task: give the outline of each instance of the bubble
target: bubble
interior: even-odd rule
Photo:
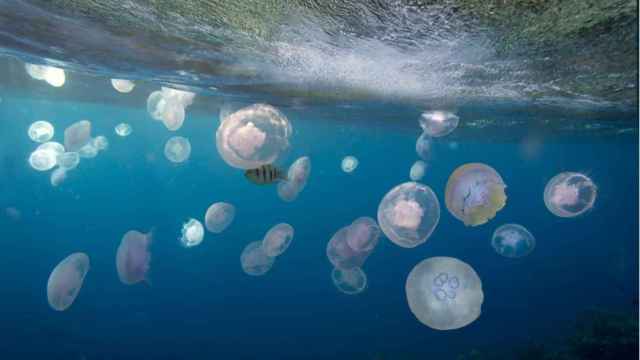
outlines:
[[[506,186],[498,173],[492,168],[484,164],[478,163],[468,163],[457,168],[450,176],[446,186],[445,195],[445,200],[447,208],[452,215],[463,222],[468,226],[474,226],[483,224],[487,222],[495,216],[497,212],[505,206],[507,198],[505,192]]]
[[[547,184],[544,191],[544,201],[547,208],[550,212],[559,217],[574,217],[584,213],[593,207],[597,196],[597,187],[589,177],[583,174],[574,172],[563,172],[553,177]]]
[[[416,141],[416,152],[418,156],[422,159],[426,161],[431,158],[432,150],[432,139],[427,133],[423,133]]]
[[[354,295],[360,293],[365,290],[367,283],[367,277],[363,270],[359,267],[348,269],[343,269],[333,268],[331,276],[334,284],[339,291],[349,295]]]
[[[76,152],[66,152],[57,156],[57,163],[60,168],[66,170],[66,171],[74,169],[78,166],[80,161],[80,155]]]
[[[380,229],[374,219],[367,217],[360,217],[353,222],[349,227],[347,231],[347,243],[351,249],[360,252],[366,252],[370,253],[377,246],[380,234]]]
[[[191,147],[190,143],[188,139],[180,136],[174,136],[167,141],[165,145],[164,152],[167,159],[172,162],[176,163],[180,163],[185,161],[189,158],[191,151]]]
[[[66,151],[73,152],[77,152],[91,140],[91,123],[86,120],[82,120],[71,125],[65,129],[64,134],[64,146]]]
[[[284,253],[289,246],[294,236],[294,229],[288,224],[284,223],[280,223],[270,229],[265,236],[262,242],[262,247],[266,255],[270,257],[275,257]]]
[[[49,141],[53,137],[54,133],[54,128],[52,124],[46,121],[37,121],[31,124],[28,130],[28,134],[31,140],[39,143],[43,143]]]
[[[336,232],[327,244],[326,251],[327,258],[335,268],[342,269],[351,269],[357,267],[361,267],[377,245],[380,233],[378,226],[373,219],[365,217],[356,219],[351,225],[342,228]]]
[[[305,156],[297,159],[289,168],[286,181],[280,181],[278,184],[278,196],[284,201],[290,202],[295,200],[301,191],[305,188],[311,169],[310,158]]]
[[[211,205],[207,210],[205,217],[205,225],[208,230],[213,233],[220,233],[224,231],[232,222],[235,216],[235,207],[231,204],[223,202],[219,202]]]
[[[440,208],[438,200],[430,187],[416,182],[408,182],[397,186],[387,193],[380,203],[377,216],[380,227],[386,236],[395,244],[407,248],[413,248],[425,242],[433,232],[439,221],[440,215]]]
[[[422,114],[419,120],[420,124],[424,131],[424,133],[432,137],[441,137],[449,134],[459,125],[459,117],[451,112],[441,111],[429,111]]]
[[[272,106],[264,104],[256,104],[244,108],[226,117],[219,127],[216,133],[216,145],[219,153],[225,162],[234,168],[251,169],[275,162],[282,151],[289,147],[289,138],[292,132],[292,128],[287,118]]]
[[[352,156],[346,156],[342,161],[341,166],[342,170],[347,173],[350,173],[354,171],[357,167],[359,163],[358,159],[356,157]]]
[[[111,83],[115,90],[116,90],[121,93],[127,93],[131,92],[134,88],[135,87],[135,83],[129,80],[119,79],[111,79]]]
[[[532,252],[535,247],[536,243],[534,236],[525,228],[523,226],[516,224],[506,224],[497,228],[493,234],[491,241],[493,247],[497,253],[503,256],[511,258],[516,258],[523,257]]]
[[[182,235],[180,241],[185,248],[193,247],[199,245],[202,241],[204,237],[204,228],[201,222],[195,219],[191,218],[182,226]]]
[[[82,286],[85,277],[90,268],[90,261],[88,256],[83,253],[73,253],[61,261],[53,270],[48,278],[47,287],[47,297],[49,305],[56,311],[63,311],[70,307],[77,297]]]
[[[405,289],[408,303],[410,310],[420,322],[436,330],[449,330],[461,328],[476,320],[480,315],[484,298],[481,281],[474,269],[467,264],[455,258],[447,257],[432,257],[422,261],[415,266],[407,277]]]
[[[426,169],[427,166],[425,162],[421,160],[417,160],[412,166],[410,170],[410,179],[413,181],[420,181],[424,176]]]
[[[58,167],[51,173],[50,180],[51,185],[55,187],[59,186],[66,178],[66,170],[63,168]]]
[[[109,143],[108,139],[104,136],[97,136],[91,140],[94,147],[100,151],[106,150],[108,148],[109,144]]]
[[[132,131],[132,127],[129,124],[125,123],[120,123],[115,127],[115,131],[118,136],[125,137],[130,135]]]
[[[150,247],[152,240],[152,233],[144,234],[135,230],[132,230],[125,233],[117,250],[116,259],[116,266],[119,278],[123,284],[130,285],[143,281],[148,280],[148,273],[150,269],[151,256]]]
[[[264,251],[262,247],[262,241],[254,241],[247,245],[241,254],[240,258],[242,269],[246,274],[254,276],[260,276],[265,274],[270,270],[273,265],[275,258],[268,256]]]

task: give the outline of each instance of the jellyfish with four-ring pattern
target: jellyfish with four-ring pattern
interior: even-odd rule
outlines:
[[[597,196],[597,187],[589,177],[583,174],[575,172],[563,172],[553,177],[547,184],[544,190],[544,201],[547,208],[550,212],[559,217],[574,217],[584,213],[593,207]]]
[[[492,246],[499,255],[511,258],[516,258],[523,257],[531,253],[535,247],[536,243],[534,236],[524,227],[518,224],[506,224],[497,228],[494,232],[491,241]]]

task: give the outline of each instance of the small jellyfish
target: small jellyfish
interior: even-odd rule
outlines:
[[[93,141],[91,141],[79,149],[78,153],[80,158],[95,158],[97,155],[99,151],[97,147],[95,145]]]
[[[191,145],[188,139],[180,136],[174,136],[167,141],[165,145],[164,152],[165,155],[168,160],[175,163],[180,163],[185,161],[189,158],[191,151]]]
[[[64,146],[66,151],[73,152],[77,152],[91,140],[91,123],[86,120],[82,120],[71,125],[65,129],[64,134]]]
[[[54,128],[52,124],[46,121],[39,120],[31,124],[28,130],[28,134],[31,140],[39,143],[43,143],[49,141],[53,137],[54,133]]]
[[[29,159],[29,163],[32,168],[38,171],[47,171],[51,169],[56,166],[57,161],[55,152],[46,149],[42,149],[38,148],[30,154]]]
[[[184,108],[191,106],[193,102],[195,97],[195,93],[183,90],[180,90],[167,87],[162,87],[161,92],[164,99],[170,102],[178,103]]]
[[[459,125],[459,117],[451,112],[441,111],[429,111],[423,113],[419,119],[420,125],[424,131],[424,133],[432,137],[441,137],[449,134]]]
[[[201,222],[195,219],[189,218],[187,222],[183,224],[181,237],[180,240],[183,246],[188,248],[193,247],[199,245],[202,241],[204,237],[204,228]]]
[[[427,166],[425,162],[421,160],[417,160],[412,166],[410,170],[410,179],[413,181],[420,181],[424,176],[426,169]]]
[[[350,248],[358,252],[365,252],[370,253],[377,246],[380,234],[380,229],[374,219],[367,217],[360,217],[353,222],[349,227],[347,231],[347,243]]]
[[[108,148],[109,144],[109,143],[108,139],[104,136],[97,136],[91,140],[94,147],[100,151],[106,150]]]
[[[506,186],[498,173],[492,168],[484,164],[478,163],[468,163],[457,168],[450,176],[447,183],[445,193],[445,201],[447,208],[452,215],[463,222],[466,226],[475,226],[483,224],[487,222],[495,216],[497,212],[505,206],[507,197],[505,193]]]
[[[130,285],[143,281],[148,281],[148,273],[150,269],[151,256],[150,247],[152,240],[152,233],[144,234],[134,230],[125,233],[117,250],[116,259],[116,266],[119,278],[123,284]]]
[[[341,165],[342,170],[346,173],[350,173],[354,171],[357,167],[359,164],[359,162],[357,158],[353,156],[347,156],[342,160]]]
[[[449,330],[461,328],[476,320],[480,315],[484,297],[481,280],[472,267],[456,258],[446,257],[432,257],[422,261],[413,268],[407,278],[405,287],[408,304],[411,311],[420,322],[436,330]]]
[[[153,119],[158,121],[162,121],[162,117],[164,112],[164,107],[166,103],[165,99],[163,98],[162,91],[153,91],[149,96],[147,100],[147,110],[150,115]]]
[[[278,184],[277,191],[280,198],[284,201],[290,202],[295,200],[299,194],[305,187],[311,171],[311,165],[310,158],[306,156],[299,158],[289,167],[286,181],[280,181]]]
[[[115,131],[118,136],[125,137],[130,135],[132,131],[132,127],[129,124],[125,123],[120,123],[115,127]]]
[[[574,172],[563,172],[553,177],[547,184],[544,191],[544,201],[547,208],[550,212],[559,217],[574,217],[584,213],[593,207],[597,196],[597,187],[589,177],[583,174]]]
[[[511,258],[516,258],[523,257],[532,252],[535,247],[536,243],[534,236],[525,228],[523,226],[516,224],[506,224],[497,228],[493,234],[491,241],[492,246],[499,255]]]
[[[220,233],[224,231],[232,222],[235,216],[235,207],[231,204],[223,202],[219,202],[211,205],[207,210],[205,216],[205,225],[208,231],[215,233]]]
[[[166,128],[170,131],[176,131],[181,128],[184,122],[186,114],[184,106],[180,103],[176,101],[169,100],[165,100],[165,104],[163,108],[163,112],[161,117],[162,121]]]
[[[363,270],[359,267],[348,269],[343,269],[333,268],[331,275],[334,284],[339,291],[349,295],[354,295],[360,293],[365,290],[367,283],[367,277]]]
[[[47,67],[48,66],[25,63],[25,69],[29,76],[36,80],[44,80],[46,71],[47,71]]]
[[[387,193],[380,203],[377,214],[379,226],[387,237],[395,244],[407,248],[413,248],[425,242],[433,232],[439,222],[440,214],[440,207],[438,199],[430,187],[416,182],[408,182],[397,186]]]
[[[282,113],[272,106],[264,104],[255,104],[235,112],[226,117],[219,127],[216,133],[216,144],[218,152],[226,163],[233,167],[243,169],[254,169],[266,164],[274,163],[282,152],[289,147],[289,138],[292,132],[292,128],[288,120]]]
[[[262,246],[262,241],[254,241],[247,245],[241,254],[240,259],[242,269],[246,274],[254,276],[260,276],[265,274],[270,270],[273,265],[275,258],[268,256],[265,252]]]
[[[288,224],[284,223],[280,223],[270,229],[265,236],[262,242],[262,247],[266,255],[272,257],[276,257],[284,253],[289,246],[294,236],[294,229]]]
[[[135,87],[135,83],[129,80],[119,79],[111,79],[111,83],[114,89],[121,93],[127,93],[131,92],[134,88]]]
[[[56,187],[60,185],[66,178],[66,170],[63,168],[59,167],[55,169],[54,169],[50,176],[50,182],[53,187]]]
[[[66,171],[74,169],[79,165],[80,159],[79,153],[75,152],[65,152],[57,156],[57,163],[60,168]]]
[[[53,141],[50,141],[45,143],[38,146],[36,150],[40,150],[47,151],[53,154],[56,158],[56,159],[65,152],[65,149],[63,145],[57,142]]]
[[[335,268],[342,269],[350,269],[362,266],[375,247],[378,241],[374,229],[367,229],[368,224],[364,223],[358,225],[355,229],[351,229],[351,225],[343,227],[335,233],[327,244],[326,249],[326,255],[328,259]],[[355,249],[350,246],[350,242],[355,244]],[[356,237],[356,239],[349,241],[350,237]]]
[[[432,150],[432,138],[425,132],[416,140],[416,152],[419,157],[427,162],[431,158]]]
[[[56,311],[63,311],[70,307],[78,295],[83,283],[85,277],[90,268],[90,261],[88,256],[84,253],[73,253],[61,261],[53,270],[48,278],[47,287],[47,297],[49,305]]]
[[[48,66],[44,74],[44,80],[52,86],[56,87],[60,87],[64,85],[66,78],[64,70],[59,68]]]

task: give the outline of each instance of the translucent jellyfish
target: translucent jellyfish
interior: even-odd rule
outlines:
[[[83,283],[85,277],[90,268],[90,261],[88,256],[84,253],[73,253],[61,261],[53,270],[48,278],[47,287],[47,296],[49,305],[56,311],[63,311],[70,307],[78,295]]]
[[[341,167],[344,172],[349,173],[353,172],[357,167],[359,163],[358,159],[356,157],[352,156],[347,156],[342,160],[341,165]]]
[[[79,165],[80,159],[79,153],[75,152],[65,152],[57,156],[57,163],[60,168],[66,171],[74,169]]]
[[[111,83],[115,90],[116,90],[121,93],[127,93],[131,92],[134,88],[135,87],[135,83],[129,80],[119,79],[111,79]]]
[[[544,202],[549,211],[555,215],[561,217],[574,217],[584,213],[593,207],[597,196],[597,187],[590,178],[583,174],[574,172],[563,172],[553,177],[547,184],[544,191]]]
[[[505,193],[506,186],[498,173],[492,168],[484,164],[478,163],[468,163],[457,168],[450,176],[447,183],[445,193],[445,200],[447,208],[452,215],[463,222],[468,226],[474,226],[483,224],[487,222],[495,216],[497,212],[505,206],[507,197]]]
[[[53,168],[57,163],[57,158],[58,154],[55,150],[45,147],[41,145],[34,151],[30,154],[29,159],[29,163],[32,168],[39,171],[47,171]],[[45,143],[44,145],[49,143]]]
[[[241,254],[240,259],[242,269],[246,274],[254,276],[260,276],[265,274],[270,270],[273,265],[275,258],[268,256],[265,252],[262,246],[262,241],[254,241],[247,245]]]
[[[56,87],[60,87],[64,85],[66,78],[64,70],[59,68],[48,66],[44,74],[44,80],[52,86]]]
[[[167,141],[165,145],[164,152],[165,155],[168,160],[175,163],[180,163],[185,161],[189,158],[191,151],[191,147],[190,143],[188,139],[180,136],[174,136]]]
[[[67,151],[73,152],[77,152],[85,145],[91,140],[91,123],[86,120],[82,120],[71,125],[65,129],[64,136],[64,146]]]
[[[121,282],[127,285],[131,285],[143,281],[148,280],[148,273],[150,269],[151,256],[150,249],[152,238],[152,233],[145,234],[132,230],[125,233],[117,250],[116,259],[116,266],[119,278]]]
[[[294,229],[288,224],[284,223],[280,223],[270,229],[265,236],[262,242],[262,247],[266,255],[272,257],[278,256],[285,252],[292,240],[294,235]]]
[[[405,288],[407,300],[411,311],[420,322],[436,330],[449,330],[461,328],[471,323],[480,316],[481,308],[484,298],[481,281],[474,269],[467,264],[455,258],[447,257],[432,257],[422,261],[415,266],[407,277]]]
[[[280,181],[278,184],[278,194],[281,199],[288,202],[294,201],[306,185],[310,174],[311,168],[310,158],[305,156],[297,159],[288,169],[287,177],[288,181]]]
[[[440,206],[437,198],[430,187],[416,182],[408,182],[397,186],[387,193],[380,203],[377,214],[379,226],[387,237],[395,244],[407,248],[413,248],[425,242],[433,232],[439,221],[440,215]]]
[[[47,71],[47,67],[48,66],[25,63],[25,69],[29,76],[36,80],[44,80],[46,71]]]
[[[91,140],[94,147],[96,148],[100,151],[102,151],[107,149],[109,145],[109,143],[108,139],[104,136],[97,136]]]
[[[149,96],[147,100],[147,110],[151,117],[155,120],[162,121],[162,117],[164,112],[164,107],[166,103],[165,99],[163,97],[162,91],[153,91]]]
[[[231,204],[223,202],[219,202],[211,205],[207,210],[205,216],[205,225],[208,231],[215,233],[220,233],[224,231],[232,222],[235,216],[235,207]]]
[[[165,105],[163,108],[162,121],[166,128],[171,131],[176,131],[181,128],[184,122],[186,114],[184,106],[176,101],[165,100]]]
[[[195,93],[183,90],[180,90],[166,87],[162,87],[161,91],[163,98],[167,101],[176,103],[181,105],[184,109],[192,104],[195,97]]]
[[[378,240],[379,232],[376,232],[376,227],[371,227],[370,221],[357,219],[355,223],[342,228],[336,232],[327,244],[326,251],[327,257],[333,266],[339,269],[350,269],[362,266],[377,244]],[[356,224],[354,228],[351,227]]]
[[[93,141],[90,141],[90,142],[79,149],[78,153],[81,158],[95,158],[97,155],[99,151],[97,147],[95,145]]]
[[[441,111],[429,111],[422,114],[420,118],[420,125],[426,134],[432,137],[441,137],[449,134],[459,125],[459,117],[451,112]]]
[[[331,276],[334,284],[339,291],[349,295],[354,295],[360,293],[365,290],[367,283],[367,277],[363,270],[359,267],[348,269],[343,269],[333,268]]]
[[[41,150],[50,152],[56,156],[56,158],[61,155],[65,152],[65,149],[63,145],[57,142],[51,141],[45,143],[38,146],[36,150]]]
[[[360,217],[353,222],[349,227],[347,233],[347,243],[351,249],[360,252],[365,252],[370,253],[377,246],[380,234],[380,229],[374,219],[367,217]]]
[[[193,247],[199,245],[202,241],[204,237],[204,228],[201,222],[195,219],[191,218],[187,222],[183,224],[182,230],[182,234],[180,240],[183,246],[188,248]]]
[[[265,164],[272,164],[289,145],[289,138],[292,132],[292,128],[287,118],[272,106],[264,104],[255,104],[244,108],[226,117],[219,127],[216,133],[216,146],[221,157],[232,167],[244,169],[253,169]]]
[[[115,131],[118,136],[125,137],[130,135],[132,131],[132,127],[129,124],[125,123],[120,123],[115,127]]]
[[[60,185],[66,178],[66,170],[63,168],[57,167],[59,168],[54,169],[50,176],[50,182],[52,186],[56,187]]]
[[[417,139],[416,144],[416,152],[419,157],[424,160],[428,160],[431,158],[432,148],[432,138],[425,132]]]
[[[493,234],[491,241],[493,247],[497,253],[503,256],[511,258],[516,258],[523,257],[532,252],[535,247],[536,243],[534,236],[525,228],[523,226],[516,224],[506,224],[497,228]]]
[[[49,141],[53,137],[54,133],[54,128],[52,124],[46,121],[37,121],[31,124],[28,130],[28,134],[31,140],[36,142],[43,143]]]
[[[410,170],[410,179],[413,181],[419,181],[423,178],[426,171],[427,166],[425,162],[421,160],[417,160],[412,166]]]

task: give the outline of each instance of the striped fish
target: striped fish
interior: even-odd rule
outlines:
[[[266,164],[258,168],[245,171],[245,177],[250,181],[255,184],[260,185],[270,184],[276,182],[280,180],[287,180],[286,175],[278,168],[270,164]]]

